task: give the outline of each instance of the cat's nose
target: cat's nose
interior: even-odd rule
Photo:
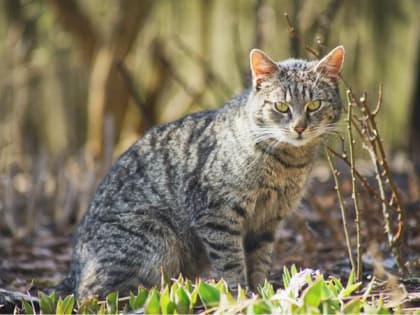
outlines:
[[[294,130],[299,134],[303,133],[306,129],[306,126],[298,125],[294,127]]]

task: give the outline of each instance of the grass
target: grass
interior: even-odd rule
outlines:
[[[207,281],[199,280],[195,282],[180,277],[162,285],[161,289],[155,288],[148,289],[141,287],[134,293],[127,297],[119,297],[117,292],[109,294],[104,301],[94,298],[83,301],[78,301],[71,295],[64,298],[58,297],[53,293],[48,296],[39,292],[39,311],[44,314],[54,313],[59,314],[108,314],[131,313],[158,314],[208,314],[212,313],[223,314],[347,314],[389,314],[406,312],[402,307],[403,298],[397,304],[395,300],[390,303],[385,302],[386,298],[372,294],[375,284],[375,279],[363,287],[361,282],[356,282],[354,272],[351,273],[345,285],[337,278],[333,277],[327,279],[319,272],[307,269],[298,272],[295,266],[283,269],[283,287],[275,290],[272,284],[267,282],[255,293],[248,292],[239,286],[235,295],[224,280],[217,281],[211,280]],[[23,301],[22,308],[16,308],[15,313],[35,314],[37,310],[33,303]],[[420,314],[418,310],[411,314]]]

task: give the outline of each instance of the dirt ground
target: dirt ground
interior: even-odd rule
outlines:
[[[32,291],[57,283],[64,275],[68,269],[71,253],[71,235],[77,222],[85,210],[97,183],[101,176],[101,172],[91,169],[88,164],[82,157],[53,165],[40,156],[25,168],[17,166],[4,176],[0,188],[1,195],[0,212],[4,220],[0,225],[0,288],[16,290],[23,292]],[[318,269],[327,276],[334,275],[346,279],[351,269],[343,230],[342,219],[332,176],[326,163],[320,163],[315,168],[304,199],[299,209],[287,218],[277,232],[271,279],[276,286],[280,286],[282,267],[294,264],[299,268],[307,268]],[[402,249],[402,256],[408,267],[409,274],[400,279],[396,262],[391,254],[384,229],[384,221],[380,203],[361,186],[359,198],[362,213],[361,217],[363,260],[363,277],[367,282],[374,275],[382,287],[378,290],[391,291],[403,286],[407,293],[404,298],[414,307],[420,306],[420,230],[420,164],[413,163],[404,158],[396,156],[392,161],[393,175],[398,186],[403,200],[405,233]],[[356,247],[355,238],[354,211],[351,200],[351,178],[345,166],[337,162],[337,168],[340,172],[340,188],[344,195],[349,230],[354,256]],[[360,162],[360,169],[374,188],[376,183],[369,167]],[[394,228],[398,216],[391,211],[390,218]]]

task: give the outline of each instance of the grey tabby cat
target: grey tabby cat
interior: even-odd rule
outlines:
[[[251,50],[250,57],[253,83],[252,89],[232,99],[218,110],[196,113],[171,123],[153,128],[122,155],[99,186],[92,202],[77,230],[75,237],[70,273],[57,289],[62,292],[75,293],[78,297],[101,296],[118,289],[122,295],[140,285],[148,287],[159,284],[162,269],[174,277],[181,273],[188,278],[194,278],[209,270],[226,280],[231,287],[242,286],[254,290],[267,276],[270,268],[274,233],[281,219],[298,206],[319,146],[325,135],[331,132],[340,115],[342,105],[340,100],[337,81],[342,68],[344,48],[339,45],[319,62],[290,59],[279,63],[272,61],[262,50]]]

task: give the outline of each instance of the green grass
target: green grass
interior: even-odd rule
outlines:
[[[199,280],[194,283],[181,277],[166,284],[160,289],[154,288],[148,289],[140,288],[129,296],[120,298],[116,292],[108,295],[103,302],[95,298],[81,302],[75,300],[73,296],[68,296],[63,299],[58,297],[53,293],[49,296],[39,293],[40,309],[43,314],[55,313],[60,314],[114,314],[132,312],[151,314],[180,314],[199,313],[203,314],[212,313],[235,314],[239,313],[246,314],[387,314],[403,312],[400,308],[388,308],[382,298],[376,298],[370,293],[374,285],[373,281],[363,288],[362,283],[354,281],[354,273],[351,273],[345,286],[338,278],[325,279],[323,275],[308,269],[299,272],[293,265],[290,269],[284,268],[282,289],[275,290],[272,284],[266,282],[256,294],[247,292],[239,286],[236,294],[232,293],[223,279],[217,282]],[[34,315],[34,306],[27,302],[23,302],[22,309],[16,311]]]

